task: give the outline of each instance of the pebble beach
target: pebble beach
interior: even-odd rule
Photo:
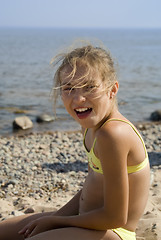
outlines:
[[[0,137],[0,221],[11,217],[29,213],[48,211],[55,211],[63,205],[76,194],[76,193],[83,185],[88,169],[87,159],[84,150],[82,142],[82,134],[79,131],[75,132],[55,132],[33,133]],[[161,190],[160,186],[161,182],[161,122],[149,122],[145,123],[137,123],[136,126],[142,135],[146,145],[149,156],[151,168],[151,184],[149,194],[149,199],[144,213],[138,225],[137,232],[137,239],[145,240],[161,239]]]

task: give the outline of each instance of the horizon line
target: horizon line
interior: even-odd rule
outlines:
[[[12,29],[10,28],[15,29],[57,29],[62,30],[60,29],[65,30],[65,29],[69,30],[67,29],[76,30],[90,30],[88,29],[93,30],[157,30],[161,29],[161,27],[82,27],[78,26],[80,27],[64,26],[65,27],[61,26],[57,27],[59,26],[0,26],[1,30],[3,27],[3,29],[5,28]]]

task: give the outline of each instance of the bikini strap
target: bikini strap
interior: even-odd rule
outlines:
[[[144,141],[142,137],[133,124],[128,121],[122,119],[112,118],[110,119],[109,119],[103,123],[103,125],[101,127],[105,125],[107,122],[114,121],[118,121],[123,122],[129,124],[138,136],[140,139],[143,145],[143,146],[145,153],[146,159],[148,156],[146,148]],[[83,139],[84,146],[86,146],[85,143],[85,139],[88,129],[89,128],[86,128],[84,134],[84,141]],[[91,148],[92,152],[94,149],[94,147],[96,142],[96,138],[95,137],[93,144]]]
[[[85,139],[88,129],[87,127],[84,132],[84,137],[83,142],[85,147]]]
[[[84,133],[84,137],[83,142],[84,146],[86,149],[87,150],[85,143],[85,139],[88,129],[89,128],[86,128]],[[96,141],[96,137],[93,142],[93,144],[90,150],[91,151],[95,150],[94,149],[94,148]]]
[[[145,160],[140,163],[140,164],[132,166],[127,166],[128,173],[138,172],[139,171],[145,167],[148,163],[149,161],[148,156],[144,159]]]

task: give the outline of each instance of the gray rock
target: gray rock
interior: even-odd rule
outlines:
[[[150,118],[151,121],[161,121],[161,110],[157,110],[153,112],[152,111]]]
[[[36,120],[38,123],[49,122],[53,121],[56,119],[52,116],[47,114],[43,114],[39,116],[37,116]]]
[[[19,116],[21,117],[16,117],[13,123],[13,128],[16,129],[22,129],[24,130],[29,129],[33,127],[33,124],[29,117],[25,116]]]

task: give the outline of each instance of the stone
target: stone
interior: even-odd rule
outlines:
[[[151,121],[161,121],[161,110],[157,110],[153,112],[152,111],[150,118]]]
[[[34,213],[36,211],[34,209],[30,207],[31,208],[27,208],[24,212],[26,214],[30,213]]]
[[[38,123],[49,122],[53,121],[56,119],[54,117],[48,114],[43,114],[38,116],[37,116],[36,120]]]
[[[11,212],[11,215],[17,216],[21,216],[25,214],[24,213],[20,211],[15,210]]]
[[[16,117],[13,122],[13,128],[16,129],[22,129],[24,130],[29,129],[33,127],[33,123],[29,117],[25,116],[19,116],[21,117]]]

